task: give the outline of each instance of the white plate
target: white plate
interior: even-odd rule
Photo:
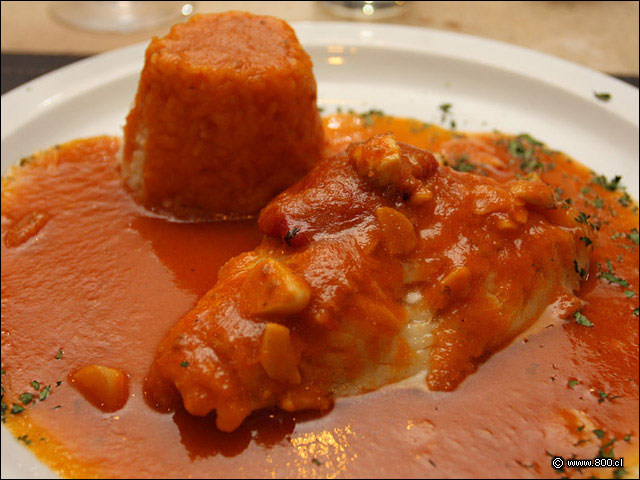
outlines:
[[[598,172],[611,176],[621,174],[630,194],[638,199],[639,105],[638,90],[611,77],[550,56],[490,40],[433,30],[383,25],[326,22],[293,24],[301,42],[312,57],[319,88],[319,103],[330,111],[339,106],[361,111],[376,107],[390,114],[410,117],[438,123],[440,116],[438,105],[451,102],[453,115],[460,130],[487,131],[494,129],[512,133],[526,132],[544,141],[552,148],[561,150]],[[145,44],[139,44],[83,60],[28,83],[1,97],[2,173],[11,164],[36,150],[76,138],[104,134],[119,134],[136,89],[138,76],[143,64]],[[11,434],[2,427],[2,477],[44,477],[53,474],[12,438]],[[596,99],[593,92],[609,92],[612,100],[605,103]]]

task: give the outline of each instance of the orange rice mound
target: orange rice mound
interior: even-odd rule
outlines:
[[[121,172],[135,196],[148,207],[169,212],[177,216],[213,218],[254,214],[278,193],[298,180],[320,159],[324,146],[322,127],[316,107],[316,86],[310,58],[300,45],[292,28],[280,19],[241,12],[229,12],[221,14],[196,15],[187,22],[173,26],[167,36],[153,39],[146,51],[146,58],[133,108],[126,119]]]

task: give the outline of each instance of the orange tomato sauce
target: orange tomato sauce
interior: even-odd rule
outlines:
[[[550,455],[592,459],[602,447],[629,463],[638,450],[638,218],[636,205],[569,158],[541,147],[536,156],[543,166],[541,176],[599,227],[591,263],[579,295],[588,304],[582,313],[594,324],[590,328],[573,321],[554,322],[545,316],[528,332],[489,359],[450,393],[413,388],[387,388],[361,396],[338,399],[332,411],[322,416],[314,413],[290,414],[275,410],[253,414],[233,433],[218,432],[211,417],[194,417],[179,409],[170,415],[156,412],[143,400],[142,385],[156,348],[168,329],[215,283],[219,267],[231,257],[256,246],[262,238],[254,221],[219,223],[182,223],[151,215],[132,200],[119,177],[116,154],[121,142],[115,138],[102,137],[69,143],[27,163],[2,192],[2,380],[7,427],[44,462],[66,477],[193,476],[204,477],[302,476],[307,477],[366,476],[458,477],[487,475],[520,477],[581,475],[573,469],[558,473],[550,467]],[[511,138],[498,134],[464,135],[405,119],[339,113],[324,119],[328,151],[339,151],[349,143],[392,130],[399,140],[439,153],[458,169],[474,168],[502,180],[523,172]],[[128,372],[130,397],[123,409],[105,414],[85,400],[68,382],[68,373],[95,362]],[[514,165],[506,171],[490,166],[492,158],[506,159]],[[465,166],[462,156],[484,167]],[[30,393],[34,398],[24,406],[22,393]],[[14,227],[29,214],[20,233]]]

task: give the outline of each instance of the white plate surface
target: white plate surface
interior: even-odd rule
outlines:
[[[639,97],[637,89],[608,76],[562,60],[521,48],[485,39],[426,29],[382,25],[325,22],[293,24],[298,36],[312,58],[319,87],[319,102],[329,113],[339,106],[360,111],[377,108],[389,114],[438,123],[440,116],[438,105],[451,102],[453,115],[460,130],[489,131],[496,129],[511,133],[526,132],[544,141],[552,148],[561,150],[598,172],[610,176],[621,174],[630,194],[638,199],[639,117]],[[49,146],[76,138],[105,134],[119,135],[136,89],[139,73],[143,64],[145,44],[138,44],[81,61],[34,80],[2,96],[1,107],[1,150],[2,172],[22,157]],[[53,476],[52,472],[40,463],[2,427],[2,478],[36,478]],[[593,92],[609,92],[612,99],[606,103],[596,99]]]

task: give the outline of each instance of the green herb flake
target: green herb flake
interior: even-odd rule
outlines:
[[[605,448],[601,448],[599,451],[598,456],[598,458],[614,458],[613,449],[614,448],[609,449],[608,453]]]
[[[599,176],[594,176],[592,179],[592,183],[599,185],[605,189],[611,191],[616,191],[620,186],[620,182],[623,178],[619,175],[614,176],[611,180],[608,180],[606,176],[601,175]]]
[[[640,241],[640,237],[638,229],[633,228],[630,232],[631,233],[626,234],[626,238],[630,240],[631,240],[631,242],[637,246],[638,246]]]
[[[593,93],[596,99],[597,98],[599,100],[604,102],[608,102],[611,98],[611,94],[607,92],[596,92],[594,91]]]
[[[593,229],[598,230],[598,228],[590,221],[591,217],[591,215],[584,213],[586,212],[578,211],[578,216],[574,217],[574,220],[578,223],[590,226]]]
[[[18,414],[22,413],[25,409],[24,407],[14,403],[12,406],[11,411],[12,414]]]
[[[628,443],[630,442],[631,436],[630,434],[626,434],[623,438],[623,442],[624,441]]]
[[[445,164],[457,171],[464,172],[471,172],[476,170],[476,166],[470,162],[468,156],[463,155],[457,159],[454,163],[445,162]]]
[[[34,380],[34,381],[31,382],[31,386],[37,391],[39,391],[40,387],[40,383],[39,382]]]
[[[518,136],[519,139],[526,140],[530,145],[539,146],[543,146],[544,142],[538,140],[531,136],[531,135],[527,133],[523,133],[519,135]]]
[[[578,266],[577,260],[574,259],[574,269],[577,274],[582,278],[585,277],[586,273],[587,273],[585,269]]]
[[[26,445],[30,445],[31,444],[31,440],[28,437],[28,435],[24,435],[16,437],[17,440],[22,442],[26,444]]]
[[[288,231],[284,238],[284,240],[290,247],[290,241],[299,233],[300,229],[299,227],[294,227],[294,228]]]
[[[314,458],[311,460],[315,465],[320,466],[322,465],[322,461],[321,463],[318,459]]]
[[[379,118],[384,116],[384,112],[381,110],[374,109],[370,109],[370,110],[359,115],[361,116],[361,117],[364,121],[365,125],[370,126],[374,125],[375,120],[374,116]]]
[[[597,438],[601,439],[604,437],[605,433],[603,430],[599,429],[597,429],[593,430],[593,432],[596,436]]]
[[[584,315],[577,311],[574,314],[575,319],[578,324],[587,327],[593,327],[593,323]]]
[[[593,243],[591,239],[587,237],[580,237],[579,240],[584,242],[587,247]]]
[[[628,473],[624,467],[617,467],[613,472],[613,477],[617,479],[624,478]]]
[[[20,401],[25,405],[26,405],[32,401],[33,397],[34,396],[30,393],[22,393],[20,396]]]
[[[604,201],[602,198],[598,197],[595,197],[593,201],[593,207],[597,209],[601,209],[604,205]]]
[[[625,289],[624,294],[627,298],[632,298],[635,294],[636,293],[631,290],[626,290]]]
[[[181,367],[186,368],[189,366],[189,362],[187,361],[182,361],[180,364]]]
[[[62,348],[60,348],[57,353],[55,357],[55,359],[59,360],[60,359],[62,358],[63,352]]]
[[[420,122],[410,128],[411,133],[417,134],[422,132],[430,127],[430,125],[429,124],[424,122]]]
[[[567,384],[570,389],[574,389],[574,387],[578,385],[581,382],[578,380],[569,380]]]
[[[626,191],[622,196],[618,197],[618,201],[623,207],[627,207],[632,204],[632,200],[630,196]]]
[[[452,108],[452,104],[450,103],[444,103],[439,105],[439,109],[444,113],[449,113],[451,108]]]
[[[515,158],[520,159],[520,169],[524,171],[529,172],[542,169],[544,165],[535,157],[536,147],[542,144],[527,134],[521,134],[511,140],[508,145],[508,150],[510,155]]]
[[[39,397],[40,401],[42,401],[46,399],[50,394],[50,390],[51,386],[49,384],[47,387],[46,385],[40,393],[39,392]]]
[[[609,397],[609,393],[606,393],[602,391],[598,391],[598,397],[599,395],[598,403],[602,403]]]
[[[628,287],[630,283],[626,280],[616,276],[613,272],[611,261],[607,258],[608,271],[599,273],[597,278],[602,278],[606,280],[611,284],[617,284],[623,287]]]

